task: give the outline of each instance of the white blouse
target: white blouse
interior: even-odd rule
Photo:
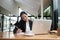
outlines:
[[[26,23],[26,32],[30,32],[30,30],[29,23]]]

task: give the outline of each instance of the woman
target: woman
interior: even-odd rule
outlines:
[[[32,30],[32,24],[33,22],[32,21],[28,19],[27,13],[23,12],[20,13],[21,20],[20,21],[15,23],[14,26],[15,24],[15,30],[14,28],[13,33],[17,33],[24,32],[30,32],[28,31]]]

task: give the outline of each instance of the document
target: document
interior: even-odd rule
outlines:
[[[35,35],[31,32],[33,31],[28,31],[30,32],[27,32],[23,35],[27,36],[31,36]]]
[[[32,31],[28,32],[24,32],[26,33],[22,32],[16,34],[18,35],[22,35],[29,36],[33,36],[34,34],[33,35]]]
[[[24,32],[19,32],[21,33],[17,33],[17,35],[24,35]]]

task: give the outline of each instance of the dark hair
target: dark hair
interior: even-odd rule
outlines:
[[[20,17],[24,14],[28,15],[27,14],[27,13],[23,11],[20,13]]]

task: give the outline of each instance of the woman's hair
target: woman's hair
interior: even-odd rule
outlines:
[[[24,14],[28,15],[27,14],[27,13],[23,11],[20,13],[20,17]]]

